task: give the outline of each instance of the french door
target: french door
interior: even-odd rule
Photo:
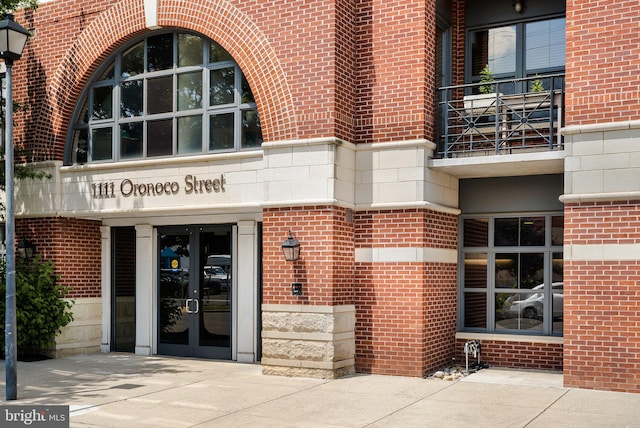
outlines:
[[[158,326],[158,354],[206,358],[231,359],[232,315],[232,279],[233,275],[231,259],[232,239],[232,225],[217,225],[211,226],[172,227],[158,229]]]

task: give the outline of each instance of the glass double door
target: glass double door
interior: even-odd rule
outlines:
[[[232,279],[233,275],[231,259],[232,239],[232,226],[228,225],[163,228],[158,230],[158,258],[159,262],[158,285],[158,354],[223,359],[231,359],[232,314]]]

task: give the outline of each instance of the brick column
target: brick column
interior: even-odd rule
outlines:
[[[262,318],[262,364],[264,374],[334,378],[355,372],[355,341],[354,337],[355,309],[353,302],[353,226],[350,212],[343,208],[331,206],[304,206],[300,207],[265,209],[263,213],[263,295]],[[285,261],[281,248],[282,242],[287,238],[289,229],[301,243],[301,258],[293,263]],[[303,292],[301,296],[292,296],[291,287],[292,282],[302,283]]]

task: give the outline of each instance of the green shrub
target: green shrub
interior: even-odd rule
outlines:
[[[55,342],[55,338],[62,328],[73,320],[73,316],[70,310],[74,302],[63,299],[68,289],[59,283],[59,276],[55,273],[53,262],[42,260],[39,256],[31,260],[23,260],[16,257],[16,303],[17,347],[18,357],[30,354],[44,354]],[[4,327],[6,299],[6,267],[3,259],[0,263],[0,314],[2,321],[2,329],[0,341],[4,354],[5,336]]]

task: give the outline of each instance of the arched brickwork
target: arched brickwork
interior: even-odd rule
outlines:
[[[252,88],[260,115],[264,141],[272,141],[297,138],[298,134],[291,94],[283,72],[274,51],[256,23],[226,0],[198,0],[187,2],[179,0],[160,0],[158,4],[158,24],[162,27],[182,28],[198,32],[216,41],[228,51],[238,63]],[[37,129],[52,129],[53,136],[40,135],[40,147],[35,148],[34,153],[38,160],[52,159],[62,159],[64,155],[66,133],[78,98],[96,68],[118,47],[146,30],[143,0],[124,0],[115,4],[95,18],[79,36],[73,46],[64,56],[52,79],[48,91],[53,100],[40,117]]]

